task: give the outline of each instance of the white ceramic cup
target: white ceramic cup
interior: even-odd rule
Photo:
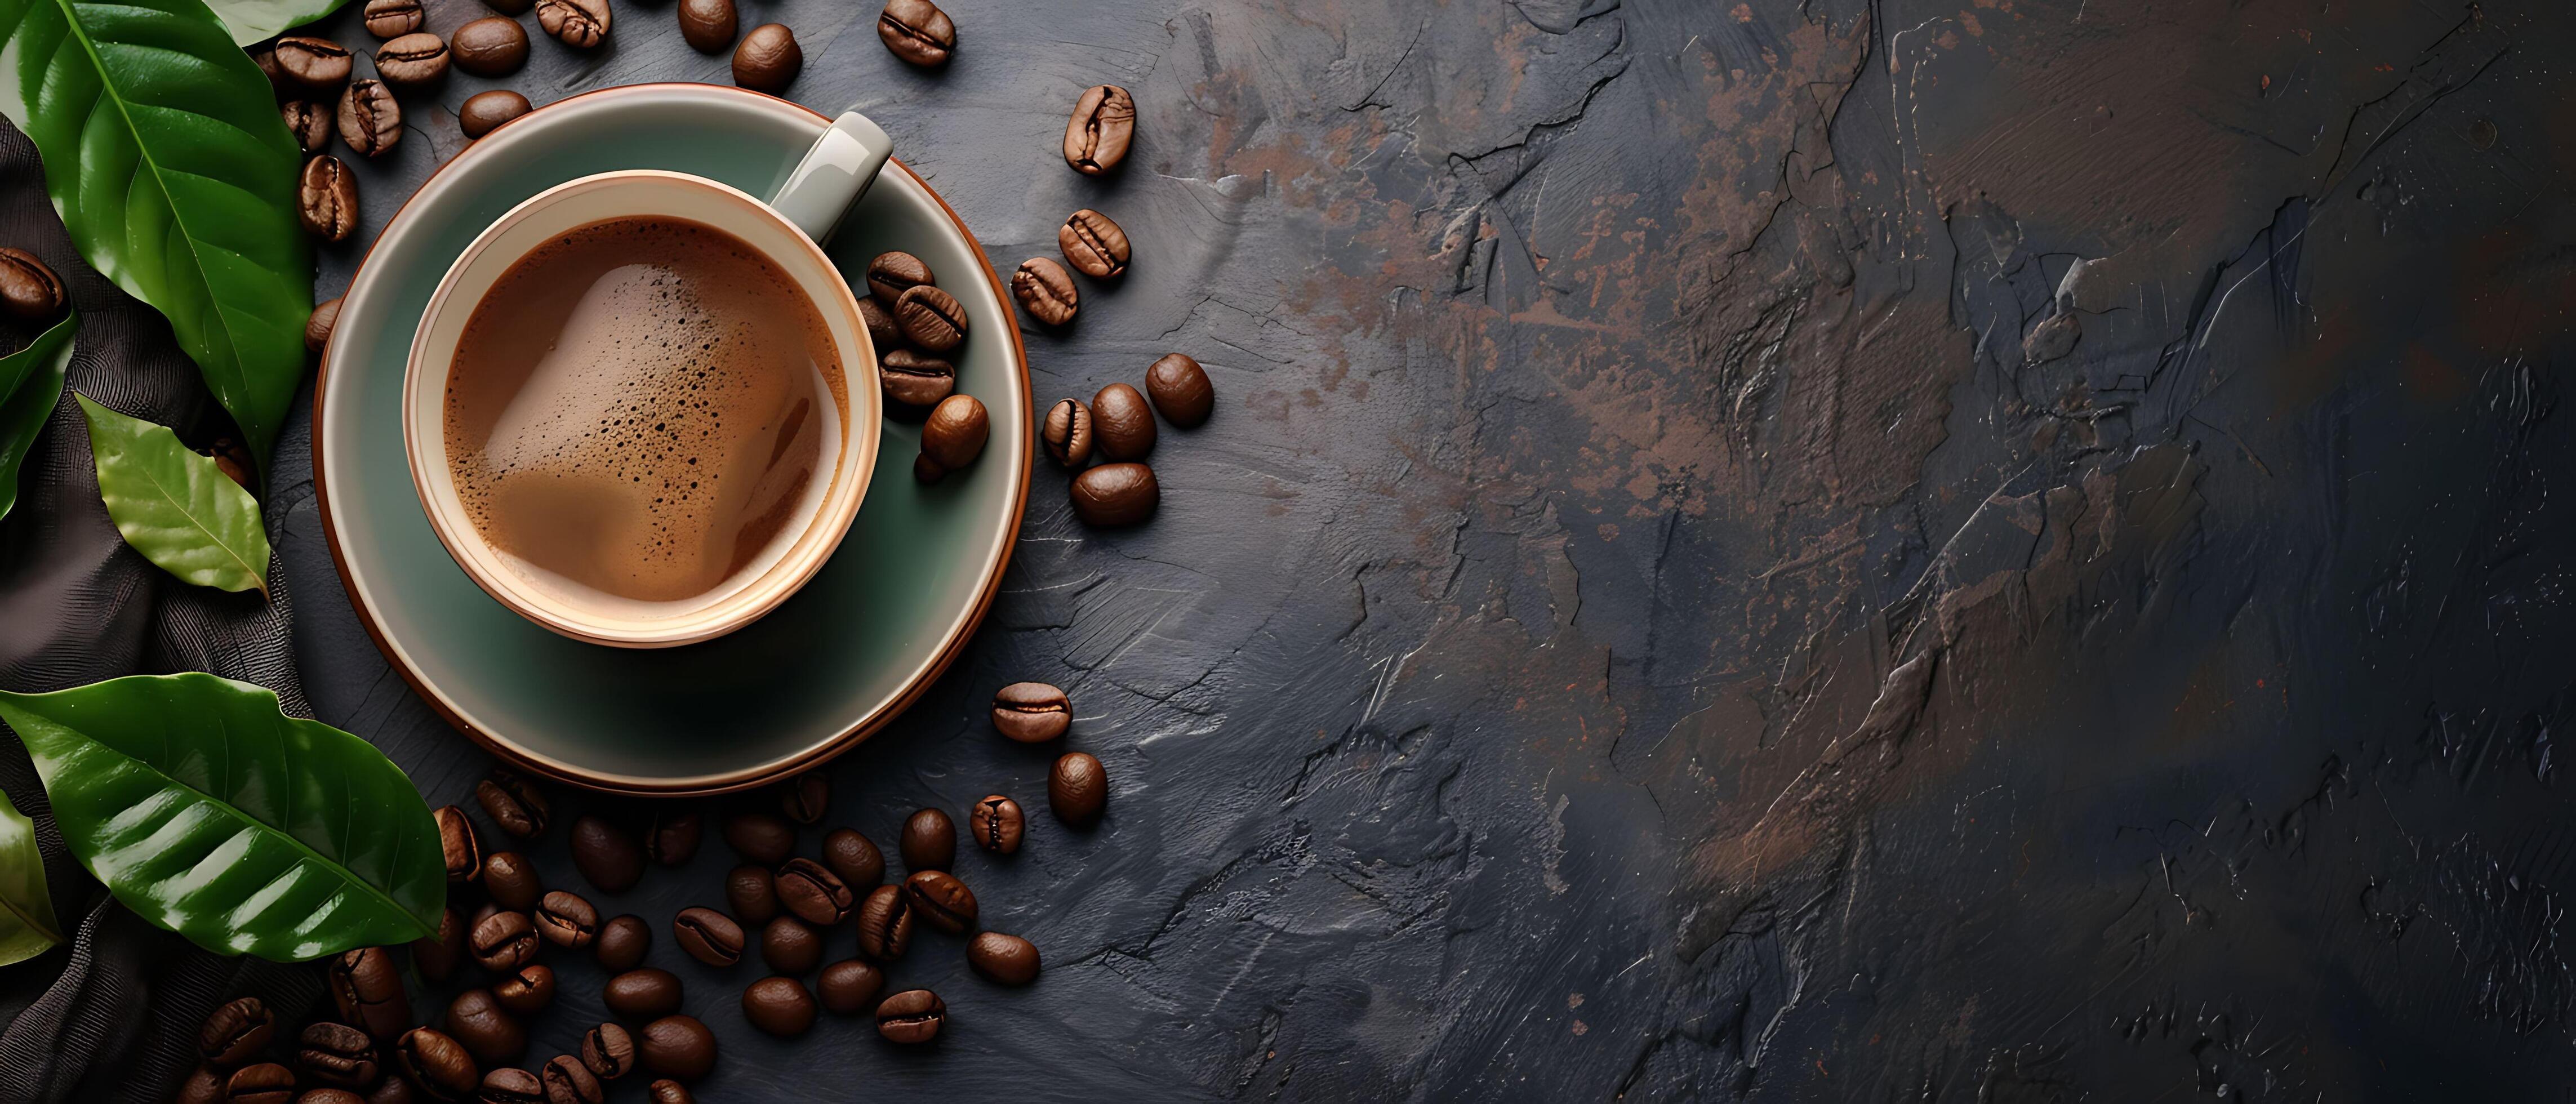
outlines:
[[[435,533],[465,573],[502,604],[541,626],[575,639],[631,648],[667,647],[711,639],[754,621],[793,594],[826,563],[854,519],[869,483],[880,439],[880,395],[876,359],[853,291],[819,247],[891,156],[891,142],[882,130],[854,111],[838,117],[775,195],[765,202],[716,180],[659,170],[618,171],[567,181],[526,200],[487,227],[455,261],[424,309],[410,349],[403,403],[405,442],[414,486]],[[584,603],[567,598],[484,541],[463,506],[450,467],[444,432],[444,398],[456,350],[471,314],[497,280],[531,251],[568,231],[605,220],[636,217],[678,218],[711,226],[757,249],[805,293],[825,323],[842,368],[847,400],[838,418],[831,479],[810,491],[765,553],[708,594],[682,601],[655,603]]]

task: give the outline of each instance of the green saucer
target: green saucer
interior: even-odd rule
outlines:
[[[978,463],[932,487],[913,480],[918,425],[889,420],[870,489],[852,528],[825,569],[761,621],[714,641],[664,650],[624,650],[568,640],[515,615],[472,583],[436,540],[411,485],[400,408],[408,347],[425,303],[454,259],[485,226],[528,196],[567,180],[612,169],[655,168],[699,174],[765,197],[774,191],[829,120],[788,101],[712,84],[657,84],[614,88],[570,98],[521,117],[473,144],[429,180],[392,221],[367,257],[344,302],[317,390],[313,465],[333,554],[360,619],[411,686],[467,735],[518,766],[577,784],[632,793],[704,793],[753,786],[811,766],[855,745],[906,707],[959,653],[998,588],[1025,499],[1033,436],[1025,355],[1000,285],[970,232],[899,158],[843,222],[827,252],[856,287],[869,257],[896,248],[922,257],[971,315],[970,339],[956,356],[960,390],[982,400],[991,414],[991,440]]]

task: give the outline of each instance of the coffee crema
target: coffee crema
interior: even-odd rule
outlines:
[[[670,217],[626,217],[581,226],[545,242],[512,265],[475,306],[456,348],[444,396],[443,430],[450,473],[477,534],[523,576],[558,598],[621,616],[652,616],[731,591],[729,581],[757,577],[800,535],[786,527],[813,514],[836,474],[848,401],[845,378],[827,323],[796,281],[753,247],[716,227]]]

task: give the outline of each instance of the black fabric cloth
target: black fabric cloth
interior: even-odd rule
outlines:
[[[290,642],[291,599],[272,560],[270,597],[228,594],[178,583],[122,543],[99,498],[84,422],[71,391],[125,413],[168,425],[199,447],[230,428],[160,313],[126,295],[80,260],[48,198],[36,149],[18,130],[0,121],[0,242],[35,252],[62,276],[81,321],[65,392],[22,470],[16,506],[0,524],[0,688],[23,692],[50,691],[130,674],[205,671],[271,688],[290,713],[309,717]],[[210,954],[117,905],[66,850],[23,745],[0,741],[0,789],[34,821],[58,918],[70,943],[0,973],[0,1101],[142,1101],[166,1099],[194,1065],[198,1024],[216,1005],[239,996],[259,996],[287,1018],[309,1007],[322,991],[319,968]],[[304,449],[310,439],[300,420],[278,449]],[[282,512],[271,505],[266,524],[274,537]],[[21,347],[33,334],[13,333],[8,348]]]

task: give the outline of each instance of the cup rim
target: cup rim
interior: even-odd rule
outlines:
[[[402,403],[404,446],[412,487],[434,534],[461,571],[483,591],[524,619],[561,635],[599,645],[628,648],[665,648],[712,640],[751,624],[791,598],[827,564],[857,517],[872,479],[882,432],[877,360],[853,291],[820,245],[762,200],[726,183],[693,174],[656,169],[620,169],[563,181],[523,200],[485,227],[452,263],[423,307],[406,359]],[[839,327],[829,326],[844,368],[843,438],[832,485],[787,549],[771,565],[735,592],[696,611],[664,620],[647,621],[586,616],[569,603],[546,595],[502,564],[497,553],[474,534],[451,487],[430,474],[447,470],[444,433],[423,430],[423,392],[443,393],[424,372],[434,369],[442,385],[451,366],[427,364],[432,328],[428,322],[449,308],[461,282],[510,229],[571,196],[639,181],[654,180],[706,191],[780,230],[799,263],[829,292],[816,306],[838,315]],[[775,263],[789,260],[758,244],[748,242]],[[432,482],[442,482],[448,494],[433,494]]]

